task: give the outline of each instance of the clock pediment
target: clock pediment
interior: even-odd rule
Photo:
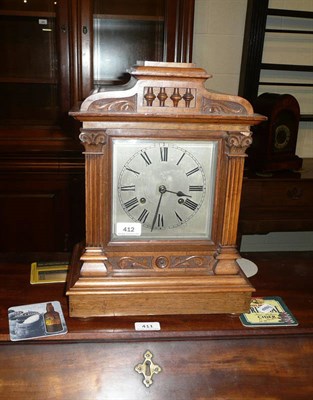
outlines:
[[[204,69],[196,68],[193,64],[157,63],[148,62],[143,65],[134,66],[130,71],[131,77],[129,83],[117,89],[110,88],[109,90],[99,89],[93,92],[82,104],[78,112],[71,112],[73,116],[83,115],[108,116],[112,114],[141,116],[140,115],[150,116],[171,117],[172,114],[187,118],[199,116],[235,116],[245,119],[249,116],[257,117],[253,113],[253,109],[249,102],[239,96],[229,95],[211,91],[205,88],[205,81],[211,77]]]

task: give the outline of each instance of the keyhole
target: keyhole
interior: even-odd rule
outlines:
[[[150,365],[151,367],[151,363],[150,361],[146,361],[145,364],[145,375],[149,377],[151,376],[151,370]]]

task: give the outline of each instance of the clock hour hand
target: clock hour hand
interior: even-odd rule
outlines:
[[[181,191],[176,192],[168,190],[165,191],[171,193],[178,195],[176,196],[180,197],[184,196],[187,197],[193,197],[191,196],[186,194]]]

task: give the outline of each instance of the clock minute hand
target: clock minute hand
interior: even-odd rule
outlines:
[[[171,193],[178,195],[176,196],[180,197],[184,196],[187,197],[193,197],[191,196],[186,194],[181,191],[176,192],[168,190],[165,191]]]
[[[160,195],[158,203],[154,217],[152,224],[151,231],[152,232],[153,230],[157,219],[158,213],[160,206],[163,195],[166,191],[165,185],[164,187],[163,185],[159,187],[159,189]]]

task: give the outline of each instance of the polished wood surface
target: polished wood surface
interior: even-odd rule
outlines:
[[[312,252],[299,253],[246,253],[241,255],[256,263],[259,269],[258,274],[249,279],[257,289],[256,296],[281,296],[299,322],[297,327],[252,329],[243,327],[237,315],[156,316],[152,319],[161,323],[161,331],[139,332],[134,331],[134,322],[142,321],[151,322],[150,317],[116,317],[87,319],[69,318],[67,300],[65,296],[65,284],[29,285],[30,264],[8,260],[0,265],[1,296],[0,301],[0,370],[1,384],[0,399],[85,399],[132,400],[145,398],[156,399],[198,400],[203,399],[311,399],[313,394],[313,286]],[[7,315],[7,307],[59,299],[62,305],[68,327],[69,334],[30,341],[10,342]],[[133,368],[143,361],[143,354],[149,349],[153,354],[153,361],[162,367],[162,372],[154,376],[152,387],[146,388],[142,382],[142,377]]]
[[[303,160],[303,165],[301,170],[296,172],[290,171],[283,171],[262,175],[247,170],[243,182],[242,198],[240,208],[239,223],[238,227],[239,237],[244,234],[265,234],[271,232],[294,231],[309,231],[313,230],[313,158],[307,158]]]

